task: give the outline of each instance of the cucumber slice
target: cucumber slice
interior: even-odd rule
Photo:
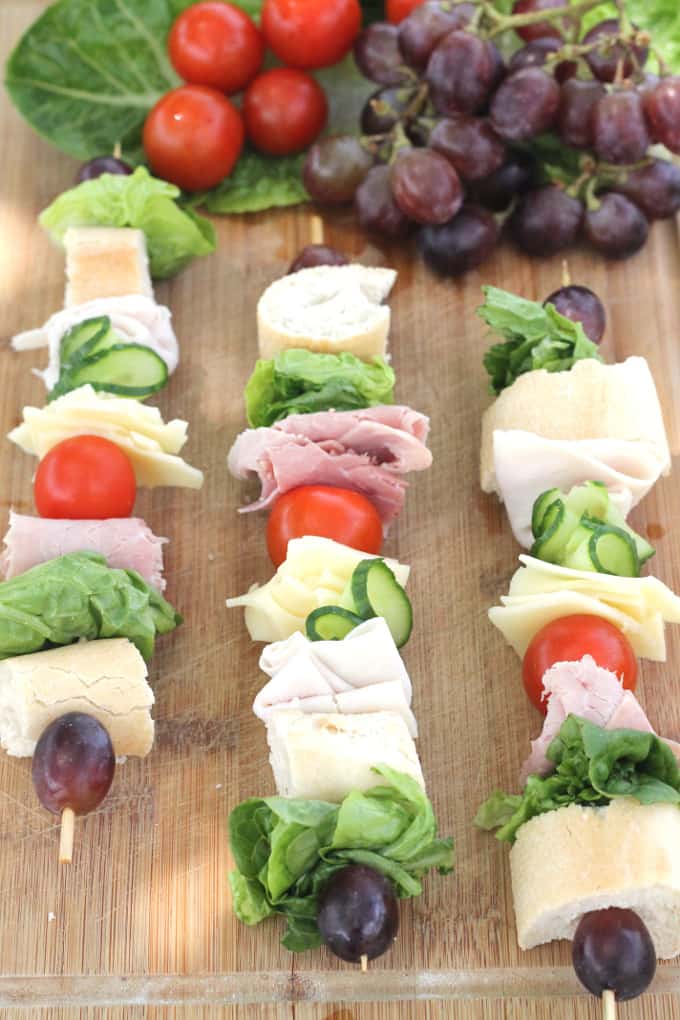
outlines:
[[[563,495],[561,491],[556,488],[552,488],[541,494],[536,500],[533,505],[531,526],[533,535],[535,539],[539,538],[543,529],[543,519],[545,514],[548,509],[557,499],[561,499]]]
[[[545,510],[541,523],[541,532],[531,550],[530,555],[552,563],[561,563],[568,542],[573,532],[578,526],[578,520],[568,509],[563,500],[558,498]]]
[[[306,634],[310,641],[331,640],[341,640],[357,626],[364,622],[361,617],[338,606],[323,606],[311,612],[306,619]]]
[[[606,521],[606,516],[610,503],[609,494],[605,483],[594,481],[588,481],[583,484],[572,488],[566,497],[565,501],[568,508],[579,519],[585,514],[602,522]]]
[[[641,566],[655,554],[655,548],[628,525],[623,515],[614,505],[610,503],[605,520],[606,523],[627,532],[631,537],[635,543],[638,556]]]
[[[624,530],[608,525],[602,525],[592,533],[589,544],[589,552],[594,568],[599,572],[624,577],[638,577],[640,573],[640,564],[635,543],[631,536]]]
[[[111,324],[108,316],[102,316],[86,320],[73,326],[61,339],[60,348],[60,360],[62,367],[66,366],[75,356],[79,352],[102,339],[105,335],[111,331]]]
[[[409,639],[413,623],[412,606],[404,588],[399,584],[390,568],[382,559],[372,558],[360,562],[353,572],[351,580],[352,594],[359,615],[365,620],[379,615],[385,619],[397,647],[402,647]]]
[[[158,391],[167,383],[168,377],[167,365],[157,353],[142,345],[128,344],[116,344],[80,361],[65,374],[71,389],[89,383],[97,390],[103,390],[123,396],[144,397]]]

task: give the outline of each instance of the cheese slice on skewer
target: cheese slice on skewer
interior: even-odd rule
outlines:
[[[10,756],[32,756],[38,738],[49,723],[68,712],[83,712],[96,718],[108,731],[117,757],[147,755],[152,748],[154,736],[154,723],[151,717],[154,695],[147,681],[146,663],[135,647],[126,637],[85,642],[61,648],[4,659],[0,664],[0,745]]]
[[[88,384],[71,391],[42,408],[23,407],[23,423],[10,432],[8,438],[26,452],[42,458],[62,440],[85,434],[101,436],[117,444],[129,458],[134,469],[138,485],[151,487],[166,486],[200,488],[203,482],[202,472],[186,463],[178,454],[186,442],[188,425],[182,420],[163,421],[159,409],[134,400],[97,392]]]
[[[415,745],[401,716],[390,712],[378,712],[356,715],[330,714],[309,714],[299,711],[278,710],[272,713],[267,724],[267,734],[270,750],[270,761],[280,796],[340,802],[353,790],[363,791],[384,782],[381,776],[373,771],[373,766],[383,764],[411,776],[424,788],[425,784]]]
[[[153,291],[149,268],[146,241],[143,231],[129,228],[84,226],[68,228],[64,236],[67,281],[65,299],[65,307],[77,305],[96,299],[138,294],[153,299]]]

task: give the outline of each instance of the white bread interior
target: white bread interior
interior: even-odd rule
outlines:
[[[65,307],[83,304],[98,298],[107,298],[138,294],[153,298],[145,235],[141,230],[111,227],[91,227],[68,227],[64,237],[67,280],[65,298]]]
[[[519,947],[525,950],[556,939],[572,939],[579,920],[585,913],[613,906],[632,909],[647,925],[659,958],[666,959],[680,954],[680,809],[675,805],[659,803],[648,805],[627,798],[614,800],[606,807],[596,808],[573,805],[535,817],[521,827],[510,854],[510,862]]]

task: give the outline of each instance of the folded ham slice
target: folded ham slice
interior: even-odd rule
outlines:
[[[58,380],[60,372],[60,347],[62,338],[73,326],[86,320],[108,315],[112,327],[124,343],[140,344],[153,350],[164,360],[170,374],[176,369],[179,358],[178,344],[171,322],[171,314],[168,308],[158,304],[150,297],[138,293],[124,296],[94,299],[83,304],[67,307],[51,316],[42,327],[19,334],[12,339],[12,347],[19,351],[28,350],[47,346],[49,350],[49,362],[46,370],[35,372],[43,380],[48,390],[52,389]]]
[[[411,709],[412,688],[408,674],[385,620],[377,616],[358,626],[341,641],[324,641],[310,642],[298,631],[286,640],[266,645],[260,659],[260,667],[271,679],[258,694],[253,705],[253,712],[266,723],[275,709],[293,709],[311,713],[332,713],[353,714],[388,711],[398,713],[404,720],[412,737],[417,737],[417,724]]]
[[[531,742],[532,749],[520,772],[520,781],[523,786],[530,774],[545,775],[554,768],[546,753],[568,715],[572,714],[588,720],[605,729],[630,729],[646,732],[655,732],[642,708],[632,692],[624,689],[618,677],[612,672],[597,665],[591,656],[586,655],[580,661],[560,662],[553,665],[543,676],[544,697],[547,701],[547,712],[542,732],[537,739]],[[668,744],[680,762],[680,745],[664,738],[664,742]]]
[[[163,545],[168,539],[156,537],[143,520],[138,518],[94,520],[75,520],[36,518],[10,512],[9,528],[4,538],[5,549],[0,556],[0,569],[7,580],[41,563],[73,552],[86,551],[97,552],[104,556],[110,567],[135,570],[150,584],[161,592],[167,586],[163,576]]]
[[[228,467],[232,474],[243,480],[257,474],[262,486],[259,499],[243,508],[242,513],[266,508],[281,494],[295,487],[310,484],[323,484],[345,488],[363,493],[373,502],[386,526],[397,516],[403,504],[406,482],[398,476],[409,471],[426,469],[431,465],[432,455],[425,445],[430,427],[427,417],[406,407],[391,404],[358,411],[328,411],[302,415],[292,415],[269,428],[248,429],[238,436],[228,456]]]

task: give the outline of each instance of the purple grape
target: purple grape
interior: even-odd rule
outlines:
[[[526,43],[545,37],[554,37],[562,34],[561,27],[566,31],[569,26],[569,22],[565,20],[560,27],[553,22],[548,21],[520,27],[516,29],[517,33]],[[512,9],[513,15],[532,14],[542,11],[547,11],[565,6],[564,0],[516,0]]]
[[[459,174],[466,180],[476,180],[487,177],[502,166],[506,157],[506,147],[486,120],[455,113],[451,118],[439,120],[430,134],[429,143],[431,148],[445,156]]]
[[[554,254],[568,246],[576,239],[583,220],[584,208],[582,203],[554,185],[545,185],[537,190],[529,192],[520,201],[510,220],[510,229],[514,240],[522,250],[532,255],[545,256]]]
[[[363,147],[358,139],[350,134],[325,137],[314,143],[307,152],[302,173],[304,185],[313,199],[325,204],[340,204],[351,202],[358,188],[373,164],[373,158]]]
[[[340,266],[349,264],[349,260],[342,252],[329,246],[321,244],[312,244],[303,248],[288,269],[288,274],[292,274],[304,269],[325,265]]]
[[[642,98],[638,92],[630,89],[611,92],[601,97],[593,107],[592,119],[593,146],[599,158],[609,163],[626,165],[637,163],[643,159],[651,143],[645,120]]]
[[[434,226],[426,226],[419,232],[418,241],[420,250],[426,263],[438,273],[449,276],[458,276],[480,265],[491,255],[499,240],[499,229],[493,216],[484,208],[472,205],[465,205],[456,217],[446,224]]]
[[[643,921],[631,910],[611,907],[585,914],[580,920],[575,933],[572,948],[573,966],[580,981],[594,996],[601,997],[604,991],[614,991],[617,1000],[624,1001],[639,997],[649,986],[656,972],[656,951],[648,930]]]
[[[54,814],[61,814],[65,808],[70,808],[75,814],[82,815],[94,810],[105,798],[113,780],[115,769],[115,757],[109,733],[94,717],[78,712],[71,712],[58,718],[48,725],[37,742],[32,761],[32,778],[40,803]]]
[[[370,80],[385,85],[397,85],[409,79],[410,75],[404,65],[404,57],[399,47],[397,26],[384,22],[380,22],[371,25],[362,31],[357,37],[354,44],[354,58],[361,73]]]
[[[429,60],[425,76],[430,86],[431,99],[438,113],[447,116],[460,112],[472,114],[478,112],[485,104],[492,89],[497,68],[493,52],[489,44],[477,36],[463,30],[450,32],[437,44]]]
[[[648,51],[645,47],[625,45],[619,42],[615,43],[610,41],[611,37],[619,35],[621,31],[618,19],[608,19],[594,26],[583,38],[583,44],[588,45],[601,39],[601,46],[586,55],[586,60],[594,76],[600,81],[610,83],[615,81],[620,66],[622,78],[629,78],[635,70],[643,67],[647,59]]]
[[[572,321],[581,323],[588,338],[594,343],[600,343],[604,334],[606,326],[606,314],[603,304],[594,292],[585,286],[569,285],[562,287],[550,294],[543,304],[553,304],[558,312]]]
[[[118,158],[113,156],[102,156],[96,157],[82,165],[79,170],[76,179],[77,183],[82,183],[89,180],[95,179],[104,174],[125,175],[132,175],[133,169],[130,165]]]
[[[649,223],[641,210],[625,196],[614,192],[599,196],[599,209],[587,211],[584,222],[585,233],[591,243],[600,251],[612,258],[624,258],[633,254],[643,247],[648,237]]]
[[[564,44],[562,39],[546,36],[533,41],[516,51],[510,61],[508,69],[510,74],[528,67],[543,67],[549,56],[561,49]],[[558,82],[563,82],[571,78],[577,73],[578,65],[573,61],[562,61],[551,69]]]
[[[324,942],[336,956],[345,961],[359,963],[362,957],[372,960],[386,952],[393,943],[399,929],[399,914],[398,903],[391,883],[384,875],[367,866],[352,864],[334,874],[319,897],[317,923]]]
[[[430,0],[415,8],[412,12],[399,26],[399,45],[405,60],[412,67],[420,71],[426,67],[432,52],[440,39],[450,32],[458,29],[465,28],[476,12],[476,5],[472,3],[460,3],[453,7],[438,0]]]
[[[680,167],[666,160],[655,159],[650,164],[627,173],[623,180],[617,183],[613,189],[623,194],[636,204],[651,220],[668,218],[680,211]]]
[[[593,112],[596,104],[606,94],[604,85],[597,81],[574,78],[562,84],[560,104],[557,119],[557,132],[564,143],[575,148],[591,148],[593,141]]]
[[[526,141],[549,129],[553,123],[558,112],[560,100],[560,88],[554,77],[539,68],[533,67],[518,71],[506,78],[493,97],[490,109],[490,118],[492,126],[499,136],[509,141]]]
[[[673,153],[680,154],[680,77],[665,77],[655,87],[645,91],[643,96],[644,108],[654,141],[662,144]]]
[[[507,209],[515,198],[529,191],[536,185],[538,176],[536,163],[530,155],[519,152],[511,152],[504,165],[487,177],[474,182],[469,189],[469,198],[496,212],[501,212]]]
[[[459,210],[463,201],[463,189],[458,175],[447,159],[430,148],[404,150],[397,157],[392,169],[392,190],[394,201],[405,216],[419,224],[441,224],[449,221]]]
[[[357,189],[355,196],[355,208],[360,226],[368,232],[375,232],[392,238],[405,237],[411,228],[411,223],[394,201],[391,185],[391,166],[380,165],[372,168]]]
[[[400,119],[414,96],[414,90],[401,87],[385,87],[375,92],[367,101],[362,110],[360,122],[361,130],[364,135],[380,135],[389,133]]]

